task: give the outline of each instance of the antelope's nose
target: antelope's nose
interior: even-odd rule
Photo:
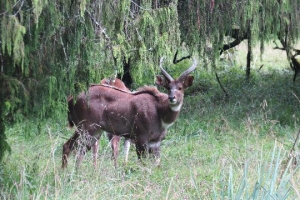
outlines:
[[[174,96],[169,96],[169,100],[170,102],[174,102],[175,100],[175,96],[173,95]]]

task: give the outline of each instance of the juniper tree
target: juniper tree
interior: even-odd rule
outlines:
[[[180,42],[177,9],[175,2],[168,2],[156,4],[154,1],[136,2],[128,0],[122,1],[108,1],[96,0],[70,1],[57,0],[53,1],[39,0],[0,1],[0,34],[1,46],[0,50],[1,70],[1,102],[0,117],[1,153],[7,148],[4,131],[4,119],[11,113],[19,112],[26,116],[41,117],[47,117],[52,115],[56,112],[66,111],[65,104],[68,95],[77,93],[83,90],[91,83],[99,83],[101,79],[117,72],[122,73],[123,63],[130,63],[134,67],[130,69],[134,80],[138,84],[145,80],[150,83],[154,83],[154,75],[158,70],[159,57],[163,55],[170,56],[174,53]],[[12,115],[12,120],[16,120],[16,115]]]
[[[261,53],[263,53],[265,43],[276,40],[280,40],[283,47],[287,52],[290,62],[292,63],[291,55],[296,55],[290,52],[293,48],[300,36],[300,1],[298,0],[219,0],[178,0],[178,11],[180,26],[181,40],[183,40],[204,56],[208,56],[215,67],[215,62],[223,52],[239,44],[244,40],[248,40],[247,69],[246,67],[247,80],[250,76],[250,63],[252,55],[252,45],[260,44]],[[228,36],[232,39],[229,43],[224,43],[224,38]]]
[[[188,56],[196,53],[211,60],[213,65],[223,51],[234,46],[245,39],[249,39],[249,63],[251,59],[251,46],[259,42],[263,51],[264,42],[279,38],[283,41],[285,50],[290,51],[292,46],[297,40],[299,36],[299,0],[234,0],[230,1],[224,0],[146,0],[103,1],[99,0],[55,0],[51,1],[43,0],[1,0],[0,5],[0,84],[1,88],[0,97],[0,159],[8,146],[5,140],[4,126],[8,117],[13,121],[19,119],[17,113],[27,116],[38,117],[42,118],[51,116],[58,112],[66,112],[65,103],[68,95],[75,95],[88,87],[90,83],[99,83],[102,78],[118,73],[123,74],[123,65],[130,63],[130,72],[134,81],[137,85],[154,83],[154,74],[159,73],[158,63],[161,56],[170,58],[166,65],[171,63],[175,53],[180,47]],[[229,44],[224,44],[225,36],[230,36],[234,39]],[[182,71],[176,69],[179,65],[169,70],[175,73]]]

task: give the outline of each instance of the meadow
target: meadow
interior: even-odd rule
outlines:
[[[30,119],[7,127],[7,137],[13,152],[6,155],[0,166],[0,199],[300,199],[300,148],[297,136],[300,129],[300,78],[292,82],[293,72],[289,69],[283,53],[276,55],[271,51],[265,53],[263,61],[254,59],[251,81],[245,82],[243,51],[238,51],[233,59],[226,59],[219,63],[220,68],[218,72],[220,80],[228,95],[223,92],[213,73],[199,68],[195,73],[195,84],[187,90],[184,104],[179,118],[169,130],[161,148],[161,165],[157,168],[151,160],[146,160],[142,163],[138,161],[134,147],[131,148],[127,165],[123,163],[123,154],[119,155],[118,166],[115,170],[111,156],[111,151],[109,142],[105,136],[101,136],[97,167],[93,168],[91,151],[87,154],[79,170],[75,170],[74,156],[70,157],[70,162],[66,170],[61,169],[62,144],[74,133],[67,128],[67,122],[66,113],[59,113],[49,119],[40,120]],[[263,62],[264,67],[259,69]]]

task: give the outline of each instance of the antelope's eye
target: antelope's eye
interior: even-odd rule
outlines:
[[[182,90],[182,87],[178,87],[178,90]]]

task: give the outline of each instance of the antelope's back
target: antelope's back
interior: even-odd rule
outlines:
[[[141,133],[149,133],[149,129],[152,134],[157,133],[161,133],[161,122],[157,110],[160,105],[160,98],[156,96],[152,93],[148,91],[144,91],[137,94],[123,94],[120,92],[112,92],[119,97],[110,102],[104,110],[103,108],[103,114],[101,119],[100,124],[106,131],[118,135],[125,133],[134,133],[132,134]],[[165,98],[163,102],[167,103],[167,95],[161,95]],[[147,134],[149,138],[152,138],[152,135]]]

